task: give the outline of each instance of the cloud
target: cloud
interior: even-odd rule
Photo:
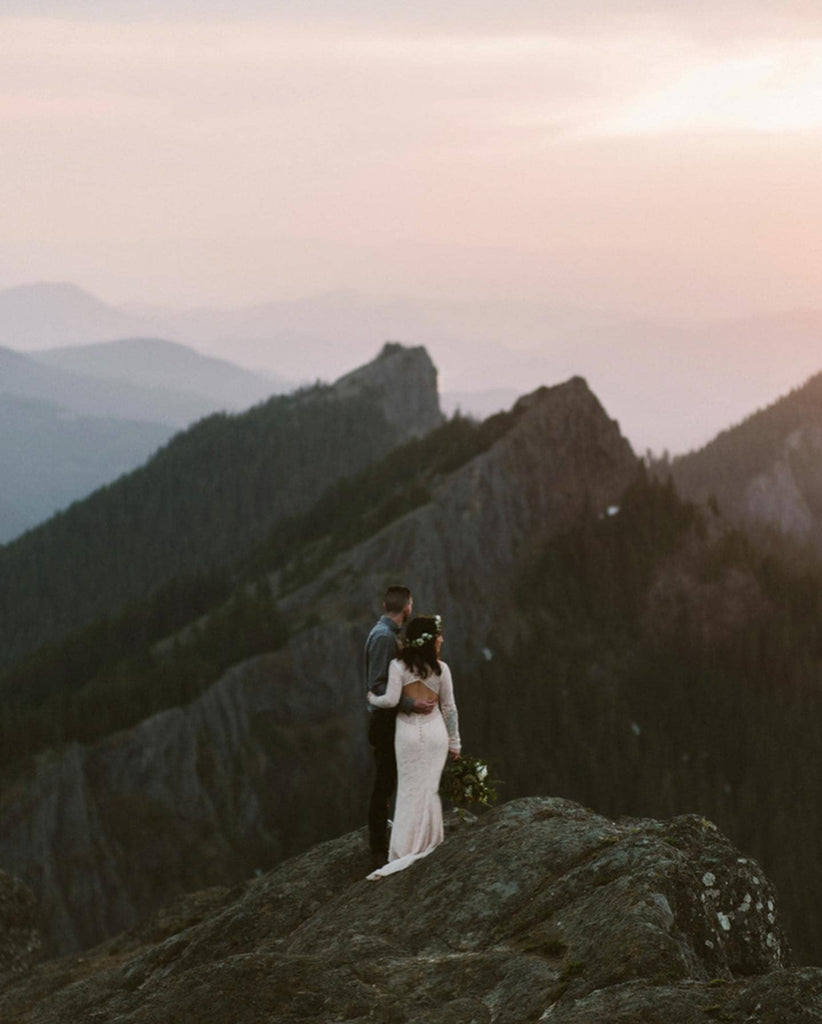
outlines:
[[[822,38],[817,41],[796,43],[742,57],[704,63],[677,77],[668,85],[649,94],[617,115],[583,129],[580,134],[620,136],[703,132],[718,132],[767,134],[816,132],[822,129]]]

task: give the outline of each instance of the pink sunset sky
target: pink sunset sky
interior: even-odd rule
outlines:
[[[446,389],[528,388],[582,372],[639,446],[687,448],[822,369],[822,9],[818,2],[767,3],[762,0],[512,0],[402,3],[330,0],[274,3],[251,0],[5,0],[0,17],[0,289],[36,281],[71,281],[110,303],[135,309],[227,308],[346,292],[341,314],[327,296],[293,317],[328,315],[329,361],[302,369],[284,365],[284,349],[262,338],[228,346],[195,330],[171,336],[254,366],[306,376],[332,375],[373,354],[387,337],[430,345]],[[352,307],[365,311],[346,334],[338,325]]]
[[[113,302],[230,305],[350,288],[376,295],[413,294],[455,298],[546,299],[644,314],[696,317],[818,306],[822,276],[822,10],[817,3],[711,2],[531,2],[387,3],[121,2],[5,0],[0,17],[1,286],[41,279],[71,279]]]

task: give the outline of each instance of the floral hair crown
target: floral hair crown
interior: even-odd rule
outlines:
[[[434,633],[425,632],[413,640],[405,640],[403,645],[407,648],[421,648],[426,642],[431,641],[441,634],[441,630],[442,620],[441,616],[438,614],[430,617],[434,620]]]

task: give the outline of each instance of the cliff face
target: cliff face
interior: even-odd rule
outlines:
[[[822,381],[822,375],[817,375],[800,388],[721,435],[703,449],[674,460],[670,470],[681,494],[702,501],[715,497],[723,512],[732,519],[746,526],[771,528],[801,544],[809,544],[822,551]]]
[[[603,509],[617,498],[637,468],[629,446],[581,379],[529,395],[516,425],[491,448],[439,482],[431,502],[396,520],[363,544],[338,557],[316,580],[281,601],[294,634],[285,650],[236,666],[191,706],[162,713],[90,749],[75,746],[63,754],[41,759],[33,772],[5,790],[0,801],[0,865],[29,882],[40,900],[42,925],[52,949],[65,952],[126,928],[176,893],[211,884],[231,882],[363,820],[369,773],[360,669],[363,638],[377,614],[384,585],[400,578],[413,588],[418,610],[437,610],[445,617],[446,656],[455,674],[457,697],[470,695],[470,671],[480,657],[512,573],[536,541],[565,526],[587,504]]]
[[[176,894],[216,883],[233,883],[324,836],[340,831],[359,817],[349,792],[359,795],[365,767],[360,721],[347,718],[342,691],[329,684],[332,674],[318,677],[311,633],[295,639],[287,651],[257,658],[232,670],[188,708],[165,711],[94,746],[74,744],[63,753],[41,759],[30,776],[3,791],[0,860],[11,873],[23,877],[38,896],[40,922],[50,949],[60,953],[86,946],[131,925]],[[358,650],[350,649],[347,658],[355,664]],[[285,828],[303,819],[303,828]]]
[[[781,452],[766,469],[749,480],[741,496],[738,511],[747,522],[775,527],[780,532],[802,542],[809,541],[822,543],[822,428],[808,424],[793,431],[787,436]]]
[[[376,399],[388,421],[399,429],[401,437],[421,436],[432,430],[443,421],[437,390],[437,372],[424,347],[409,348],[397,343],[387,343],[374,361],[338,379],[334,386],[335,392],[343,398],[365,393]]]
[[[375,618],[379,613],[379,599],[387,584],[403,579],[414,590],[416,612],[436,611],[444,616],[445,659],[464,669],[479,657],[498,609],[505,602],[512,569],[528,557],[529,551],[540,541],[570,524],[585,506],[601,510],[617,499],[638,468],[630,446],[580,377],[564,384],[539,390],[521,400],[522,414],[511,430],[490,449],[439,482],[431,502],[384,528],[363,544],[340,556],[311,583],[283,599],[282,607],[293,620],[317,616],[326,624],[347,623],[362,632],[363,610],[370,607]]]
[[[365,880],[366,830],[332,840],[233,891],[217,888],[183,898],[140,928],[80,957],[41,965],[6,986],[0,997],[0,1015],[7,1024],[73,1024],[85,1020],[155,1024],[182,1019],[206,1024],[278,1022],[403,1020],[409,1024],[521,1024],[524,1020],[564,1024],[694,1024],[717,1019],[733,1024],[822,1021],[822,969],[792,969],[773,889],[755,862],[735,849],[710,822],[692,815],[671,820],[606,819],[567,800],[535,798],[513,801],[469,824],[450,823],[443,846],[407,871],[375,882]]]

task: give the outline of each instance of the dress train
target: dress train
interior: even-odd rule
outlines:
[[[441,774],[447,759],[449,747],[449,736],[442,714],[437,709],[429,715],[398,713],[396,720],[395,745],[398,773],[398,785],[389,851],[389,862],[366,877],[373,880],[403,870],[415,861],[428,855],[443,841],[444,835],[441,800],[438,793]]]

